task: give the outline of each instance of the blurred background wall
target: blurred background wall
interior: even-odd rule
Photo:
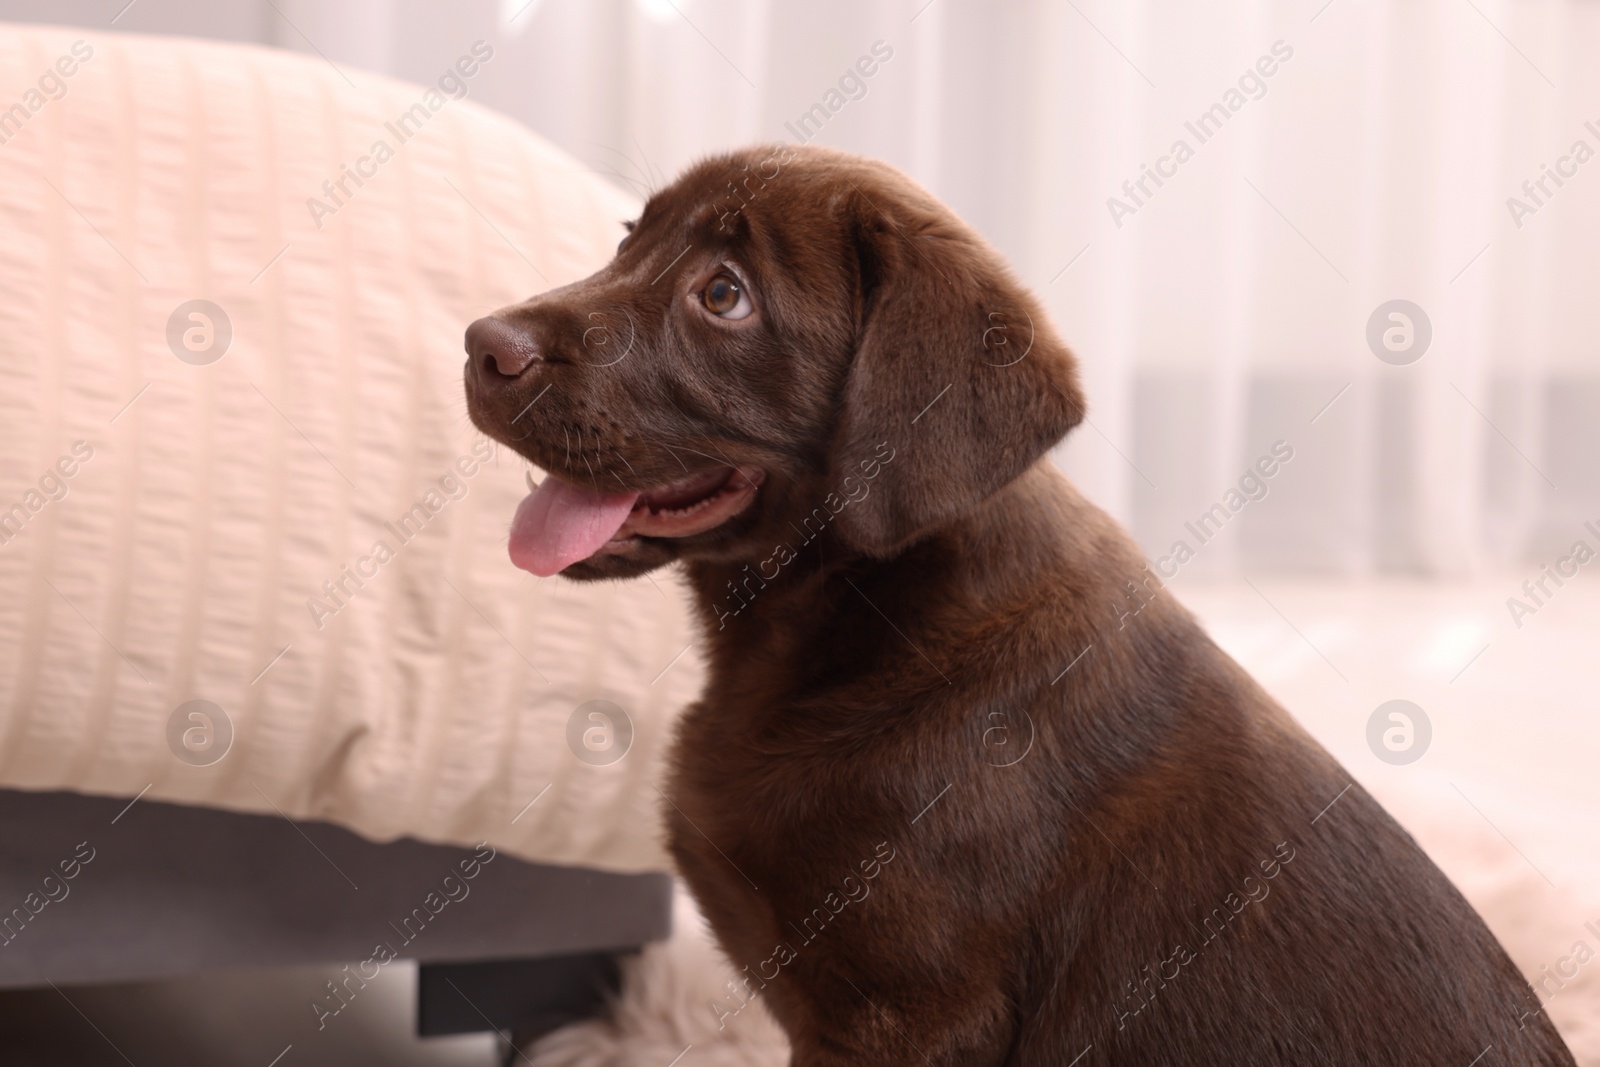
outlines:
[[[907,170],[987,235],[1040,295],[1082,360],[1092,411],[1057,457],[1079,485],[1131,528],[1154,559],[1181,539],[1198,549],[1186,575],[1289,570],[1358,575],[1391,572],[1451,576],[1551,560],[1600,522],[1600,158],[1600,4],[1587,0],[1255,0],[1203,5],[1167,0],[464,0],[4,0],[0,18],[252,42],[320,54],[330,63],[431,83],[479,38],[496,52],[470,86],[473,99],[517,117],[606,178],[645,194],[702,154],[749,142],[807,140],[873,155]],[[1202,545],[1185,523],[1262,491]],[[1279,441],[1293,458],[1231,498],[1246,472]]]

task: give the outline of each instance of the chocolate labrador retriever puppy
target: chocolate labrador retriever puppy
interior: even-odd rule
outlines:
[[[1400,827],[1164,593],[1126,533],[1070,486],[1044,456],[1085,414],[1073,359],[1036,302],[983,240],[922,189],[888,166],[824,149],[781,147],[713,157],[652,197],[603,271],[471,324],[464,386],[475,425],[550,473],[511,520],[510,557],[527,570],[584,580],[628,578],[679,560],[694,591],[710,673],[704,695],[681,719],[664,810],[676,860],[734,965],[725,999],[709,1008],[727,1026],[751,997],[763,998],[792,1039],[794,1064],[1089,1064],[1572,1065],[1537,998],[1478,916]]]

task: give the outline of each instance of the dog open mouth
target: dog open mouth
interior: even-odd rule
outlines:
[[[541,576],[551,576],[575,563],[595,555],[621,551],[640,537],[682,538],[710,530],[743,511],[754,498],[765,474],[756,468],[720,467],[644,492],[607,493],[585,488],[550,475],[520,504],[513,519],[509,540],[509,555],[515,566]]]

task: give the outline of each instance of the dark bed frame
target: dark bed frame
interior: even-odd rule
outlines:
[[[349,962],[370,977],[376,944],[385,943],[398,957],[418,960],[418,1029],[421,1036],[496,1030],[516,1049],[562,1024],[597,1014],[618,986],[618,959],[670,933],[672,884],[665,873],[623,874],[528,863],[501,852],[481,863],[473,849],[426,844],[407,838],[379,845],[334,825],[158,802],[51,792],[0,791],[0,989],[148,980],[225,969]]]

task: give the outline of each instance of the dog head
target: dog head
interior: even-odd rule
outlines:
[[[479,428],[549,473],[518,509],[509,538],[513,562],[536,573],[593,578],[633,576],[678,558],[732,561],[769,553],[774,542],[824,534],[845,552],[884,558],[949,522],[1019,475],[1080,420],[1084,411],[1072,357],[993,249],[925,191],[888,165],[824,149],[787,146],[743,151],[706,160],[650,199],[606,267],[589,278],[495,312],[468,327],[465,387],[471,419]]]

